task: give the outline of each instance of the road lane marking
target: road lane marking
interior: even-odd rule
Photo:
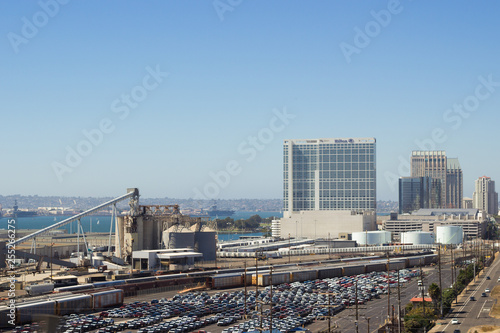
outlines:
[[[461,313],[470,300],[470,296],[476,295],[474,294],[477,293],[482,284],[486,281],[487,281],[484,276],[482,281],[477,288],[475,288],[471,295],[468,297],[467,298],[463,305],[455,315],[455,316],[451,318],[456,318],[458,315],[458,313]],[[497,266],[500,261],[500,260],[495,259],[496,262],[491,266],[489,267],[491,272],[493,266]],[[444,328],[445,331],[451,323],[451,321],[449,321],[447,325]],[[465,316],[464,320],[467,319]]]
[[[486,300],[483,304],[483,305],[480,310],[478,314],[477,318],[478,320],[481,315],[484,307],[486,303]]]

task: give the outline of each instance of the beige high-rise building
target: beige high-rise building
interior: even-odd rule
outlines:
[[[462,208],[469,209],[474,207],[472,198],[464,197],[462,201]]]
[[[475,208],[482,210],[491,215],[498,215],[498,194],[495,190],[495,182],[489,177],[483,176],[475,181],[475,191],[473,194],[473,204]]]
[[[443,207],[447,201],[446,193],[447,185],[447,159],[445,151],[413,151],[411,158],[411,177],[429,177],[441,180],[441,201]]]

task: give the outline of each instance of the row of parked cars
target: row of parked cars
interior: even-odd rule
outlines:
[[[336,313],[348,306],[354,305],[356,301],[361,304],[386,293],[388,286],[395,286],[398,282],[396,273],[374,272],[353,276],[329,278],[302,282],[286,283],[271,287],[262,288],[257,292],[253,290],[247,292],[246,301],[244,291],[220,292],[210,296],[207,292],[188,293],[169,299],[161,299],[148,302],[133,302],[101,312],[98,316],[74,314],[66,317],[66,322],[60,325],[57,332],[72,333],[80,333],[98,329],[98,333],[117,332],[133,329],[140,333],[153,333],[172,332],[177,333],[192,332],[213,324],[228,327],[223,331],[236,333],[249,332],[262,328],[266,329],[271,325],[270,316],[272,307],[272,326],[283,332],[287,332],[299,327],[307,325],[314,321]],[[399,283],[405,283],[413,276],[417,276],[419,271],[401,270]],[[130,320],[115,324],[117,318]]]

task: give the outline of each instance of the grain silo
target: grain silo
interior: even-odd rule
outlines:
[[[172,249],[189,248],[194,249],[195,245],[195,233],[188,228],[178,224],[172,226],[163,232],[163,242],[166,249]]]
[[[194,249],[195,251],[203,254],[203,260],[207,261],[211,261],[216,260],[216,232],[212,229],[206,226],[200,227],[197,223],[190,228],[194,233]]]

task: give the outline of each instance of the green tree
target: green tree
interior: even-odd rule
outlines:
[[[441,290],[437,284],[435,283],[433,283],[429,286],[428,291],[428,292],[432,300],[434,307],[436,313],[438,313],[440,301],[441,301]]]

